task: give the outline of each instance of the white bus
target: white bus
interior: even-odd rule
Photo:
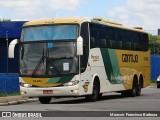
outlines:
[[[52,97],[65,97],[74,96],[72,97],[84,96],[89,101],[95,101],[102,96],[102,93],[109,92],[118,92],[125,96],[139,96],[141,92],[141,88],[147,87],[150,83],[150,52],[148,48],[148,34],[142,30],[125,27],[121,24],[103,19],[99,18],[56,18],[52,19],[48,19],[28,22],[24,24],[20,41],[19,61],[20,88],[22,96],[34,97],[38,97],[40,102],[44,104],[50,103]],[[10,57],[14,57],[13,53],[14,45],[18,42],[14,41],[10,45],[9,53]]]

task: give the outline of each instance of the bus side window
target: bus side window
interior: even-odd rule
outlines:
[[[134,49],[136,52],[139,48],[139,40],[138,33],[137,32],[133,32],[132,34],[133,36],[134,48]]]
[[[106,47],[109,48],[111,47],[111,41],[109,37],[107,37],[106,42]]]
[[[105,30],[107,30],[108,35],[110,39],[108,40],[110,40],[110,44],[109,48],[113,48],[112,49],[116,48],[116,28],[112,27],[109,27]]]
[[[147,51],[148,49],[148,39],[147,34],[141,33],[140,47],[140,50],[143,51]]]
[[[131,45],[132,41],[132,32],[130,31],[125,30],[125,34],[126,32],[125,37],[125,46],[126,50],[132,50],[132,43]]]
[[[116,41],[114,40],[109,41],[111,42],[111,47],[112,49],[116,49]]]
[[[95,41],[94,37],[91,37],[90,40],[90,48],[95,48],[96,47],[95,42]]]
[[[83,55],[80,56],[81,61],[80,65],[81,63],[81,72],[84,72],[87,66],[88,59],[89,55],[89,28],[88,27],[89,23],[85,22],[87,23],[82,23],[81,28],[81,35],[83,39]]]
[[[148,35],[147,34],[143,34],[143,41],[144,51],[147,51],[148,49],[149,42],[148,37]]]
[[[100,47],[105,48],[107,45],[106,39],[100,39]]]
[[[90,24],[90,48],[94,48],[99,47],[99,25],[94,24]]]
[[[127,50],[131,50],[131,42],[126,42],[126,48]]]
[[[80,61],[81,65],[81,72],[85,72],[84,71],[86,68],[87,60],[86,62],[86,57],[87,56],[83,55],[79,58],[82,58],[80,59],[81,63]],[[86,46],[84,44],[83,49],[83,53],[87,52],[86,51]]]
[[[139,48],[139,44],[136,42],[134,42],[134,50],[138,50]]]
[[[117,44],[118,44],[117,47],[118,49],[122,49],[122,41],[118,41]]]

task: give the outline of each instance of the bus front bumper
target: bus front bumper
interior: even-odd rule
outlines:
[[[65,97],[69,96],[67,97],[72,96],[81,96],[80,91],[77,85],[75,86],[70,86],[64,87],[66,86],[62,87],[48,87],[44,88],[36,87],[20,87],[21,93],[22,96],[31,97],[40,97],[47,96],[54,97],[67,96]]]

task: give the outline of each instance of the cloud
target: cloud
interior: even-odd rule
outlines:
[[[54,17],[61,11],[73,11],[79,8],[80,5],[83,0],[1,0],[0,5],[0,14],[5,17],[7,12],[12,19],[26,19],[30,20],[48,17]]]
[[[146,13],[154,12],[158,12],[160,8],[159,9],[160,1],[158,0],[128,0],[130,1],[126,0],[125,0],[128,6],[132,9],[137,12],[146,12],[144,13],[148,12]]]
[[[159,23],[160,15],[160,1],[158,0],[124,0],[125,2],[125,4],[120,7],[116,7],[112,9],[112,10],[107,13],[107,16],[111,17],[114,20],[119,21],[124,24],[130,26],[139,26],[143,27],[146,31],[153,32],[153,30],[156,34],[157,32],[158,27],[160,27],[160,21]]]
[[[52,0],[49,5],[49,7],[53,9],[57,9],[58,11],[58,9],[65,10],[74,10],[78,8],[80,4],[80,0],[60,0],[62,1],[58,0]]]
[[[48,18],[70,16],[79,16],[83,14],[90,14],[88,15],[95,14],[100,14],[104,12],[104,9],[102,12],[100,8],[95,7],[98,4],[100,4],[98,0],[1,0],[0,3],[0,18],[6,18],[14,20],[30,20]],[[116,0],[119,1],[124,1],[119,4],[107,11],[107,17],[111,20],[117,21],[125,25],[130,26],[142,26],[144,29],[149,30],[157,30],[160,25],[159,18],[160,20],[160,0]],[[108,2],[108,6],[112,6],[112,3]],[[83,5],[85,6],[83,11]],[[90,8],[91,6],[96,8],[92,8]],[[89,12],[89,9],[93,10]],[[114,1],[112,0],[107,0],[110,1]],[[107,8],[107,4],[105,7]]]
[[[108,15],[110,19],[115,19],[116,17],[117,21],[119,18],[121,21],[125,21],[126,22],[127,21],[129,16],[127,15],[129,14],[128,9],[127,9],[123,6],[119,6],[117,7],[112,10],[108,12]]]

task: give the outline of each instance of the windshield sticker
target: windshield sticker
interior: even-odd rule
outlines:
[[[53,48],[54,47],[53,43],[48,43],[48,48]]]
[[[63,63],[63,70],[65,71],[69,71],[69,63]]]

